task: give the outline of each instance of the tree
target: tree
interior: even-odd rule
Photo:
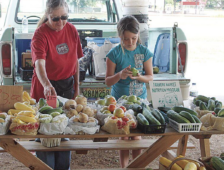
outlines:
[[[207,5],[211,7],[220,8],[220,9],[224,8],[224,0],[207,0]]]

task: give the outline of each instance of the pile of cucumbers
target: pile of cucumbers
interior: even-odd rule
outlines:
[[[199,107],[200,110],[205,110],[214,111],[216,116],[223,117],[224,117],[224,109],[222,109],[222,105],[223,106],[221,101],[218,100],[217,101],[215,97],[210,97],[212,98],[202,95],[198,95],[198,96],[194,98],[193,103],[194,104]]]
[[[197,117],[197,113],[194,111],[188,108],[183,107],[179,106],[173,106],[171,110],[167,111],[167,116],[171,119],[177,122],[178,123],[201,123],[200,119]]]
[[[138,113],[137,115],[137,119],[140,124],[143,125],[164,125],[166,124],[165,121],[164,117],[160,112],[159,110],[151,108],[145,104],[143,102],[142,104],[142,113]]]
[[[48,115],[52,114],[50,113],[59,112],[61,115],[63,112],[62,108],[63,104],[60,100],[57,99],[57,108],[53,108],[47,104],[45,99],[41,98],[40,97],[38,104],[39,102],[39,109],[38,111],[42,114],[50,114]]]

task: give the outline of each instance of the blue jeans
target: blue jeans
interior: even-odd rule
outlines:
[[[48,151],[50,152],[37,151],[36,153],[37,157],[45,163],[50,167],[55,170],[69,170],[70,168],[71,152],[69,151]],[[64,141],[68,141],[70,139],[66,138],[63,138],[60,140]],[[38,142],[41,140],[37,139],[36,138],[36,142]]]

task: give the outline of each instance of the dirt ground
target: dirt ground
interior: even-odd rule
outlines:
[[[85,155],[81,154],[81,155],[74,152],[72,152],[71,166],[71,170],[78,169],[97,169],[116,168],[120,167],[119,162],[119,152],[117,151],[90,151]],[[0,153],[0,170],[29,170],[25,166],[10,155],[11,154],[5,153]],[[210,138],[210,142],[211,156],[219,156],[223,151],[224,153],[224,145],[222,142],[224,135],[214,135]],[[200,157],[200,150],[199,141],[191,136],[189,136],[189,141],[195,145],[195,149],[191,149],[186,151],[186,157],[197,159]],[[160,159],[158,158],[152,162],[148,167],[150,167],[154,169],[158,169],[159,164],[158,160]],[[143,137],[146,138],[156,139],[160,137]],[[177,150],[173,150],[174,152]],[[131,159],[131,154],[130,157]]]

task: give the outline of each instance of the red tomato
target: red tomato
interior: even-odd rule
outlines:
[[[117,119],[117,117],[116,116],[112,116],[111,119]]]
[[[122,116],[122,120],[125,122],[128,122],[129,120],[129,118],[124,116],[123,118]]]
[[[111,104],[108,106],[108,109],[112,114],[114,110],[115,110],[116,106],[117,105]]]
[[[120,106],[121,110],[122,108],[125,113],[126,111],[126,107],[122,106]]]

